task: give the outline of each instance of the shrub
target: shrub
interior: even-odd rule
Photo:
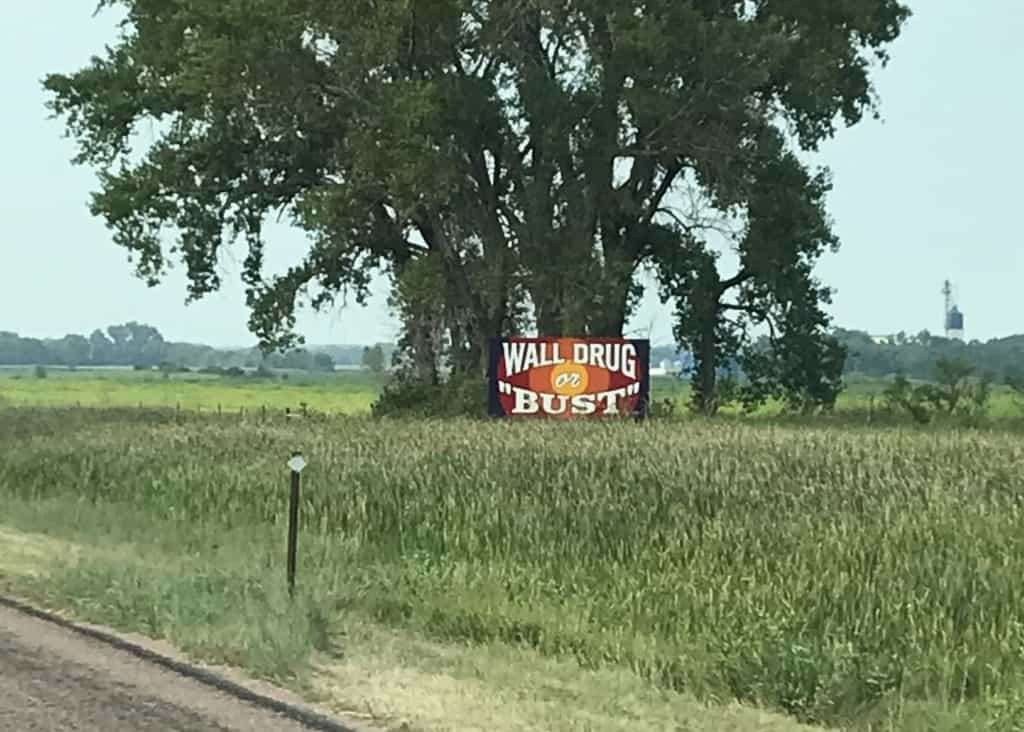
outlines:
[[[883,393],[883,400],[887,410],[891,413],[908,413],[918,424],[925,424],[931,421],[931,414],[924,400],[922,392],[914,387],[904,374],[898,374],[892,383],[887,386]]]
[[[889,411],[908,414],[919,424],[927,424],[937,415],[949,418],[955,417],[966,424],[977,424],[985,415],[991,395],[992,376],[986,373],[976,378],[974,366],[964,361],[941,358],[936,362],[936,382],[914,386],[902,373],[882,392]]]
[[[370,407],[374,417],[414,416],[419,417],[483,417],[487,415],[488,395],[486,380],[466,377],[453,379],[445,383],[433,385],[421,383],[409,378],[398,377],[386,384],[379,397]]]

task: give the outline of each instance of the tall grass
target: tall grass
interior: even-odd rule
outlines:
[[[143,512],[172,536],[176,527],[189,526],[250,542],[254,572],[279,551],[287,503],[285,459],[297,447],[307,456],[300,537],[300,585],[314,589],[329,613],[361,613],[450,640],[523,642],[547,653],[573,655],[586,665],[623,664],[667,687],[772,705],[808,720],[831,723],[897,718],[904,705],[969,705],[981,720],[1024,719],[1019,680],[1024,673],[1024,533],[1022,529],[1024,443],[1010,433],[704,423],[536,424],[407,421],[379,422],[358,418],[268,422],[108,410],[18,411],[0,412],[0,499],[39,502],[56,499]]]

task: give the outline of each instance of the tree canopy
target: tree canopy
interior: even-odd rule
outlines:
[[[241,238],[247,247],[243,270],[252,330],[267,347],[293,345],[296,303],[328,308],[345,292],[363,302],[374,271],[391,275],[398,310],[407,322],[409,348],[448,348],[455,369],[480,370],[488,336],[522,330],[530,320],[542,335],[620,335],[641,294],[637,274],[647,264],[661,271],[665,294],[680,299],[680,337],[697,337],[706,357],[736,340],[727,313],[773,323],[792,343],[821,334],[823,289],[810,276],[815,256],[836,243],[824,213],[827,174],[808,171],[796,155],[832,136],[838,123],[854,124],[875,105],[869,75],[910,14],[898,0],[490,0],[390,0],[339,4],[301,0],[103,0],[127,11],[119,40],[83,69],[46,78],[53,108],[79,143],[78,161],[98,168],[101,183],[91,206],[135,259],[138,275],[155,284],[174,260],[187,267],[190,297],[199,298],[220,286],[217,263],[230,242]],[[264,271],[265,221],[277,213],[309,233],[310,246],[283,275]],[[712,236],[725,220],[736,222],[728,241],[740,258],[739,272],[718,274]],[[146,151],[133,151],[133,132],[145,120],[157,120],[162,134]],[[422,368],[433,368],[432,356],[420,354]]]

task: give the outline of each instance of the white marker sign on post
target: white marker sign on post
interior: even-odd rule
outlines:
[[[307,463],[306,462],[302,455],[295,455],[288,461],[287,466],[294,472],[299,473],[303,470]]]

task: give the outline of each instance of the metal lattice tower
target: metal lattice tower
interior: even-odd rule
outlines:
[[[950,314],[953,307],[953,294],[952,283],[947,279],[944,283],[942,293],[944,296],[944,311],[943,318],[944,330],[946,337],[949,337]]]
[[[949,280],[945,280],[942,292],[944,296],[944,330],[946,338],[951,338],[963,340],[964,336],[964,316],[956,304],[954,298],[954,289],[952,284]]]

